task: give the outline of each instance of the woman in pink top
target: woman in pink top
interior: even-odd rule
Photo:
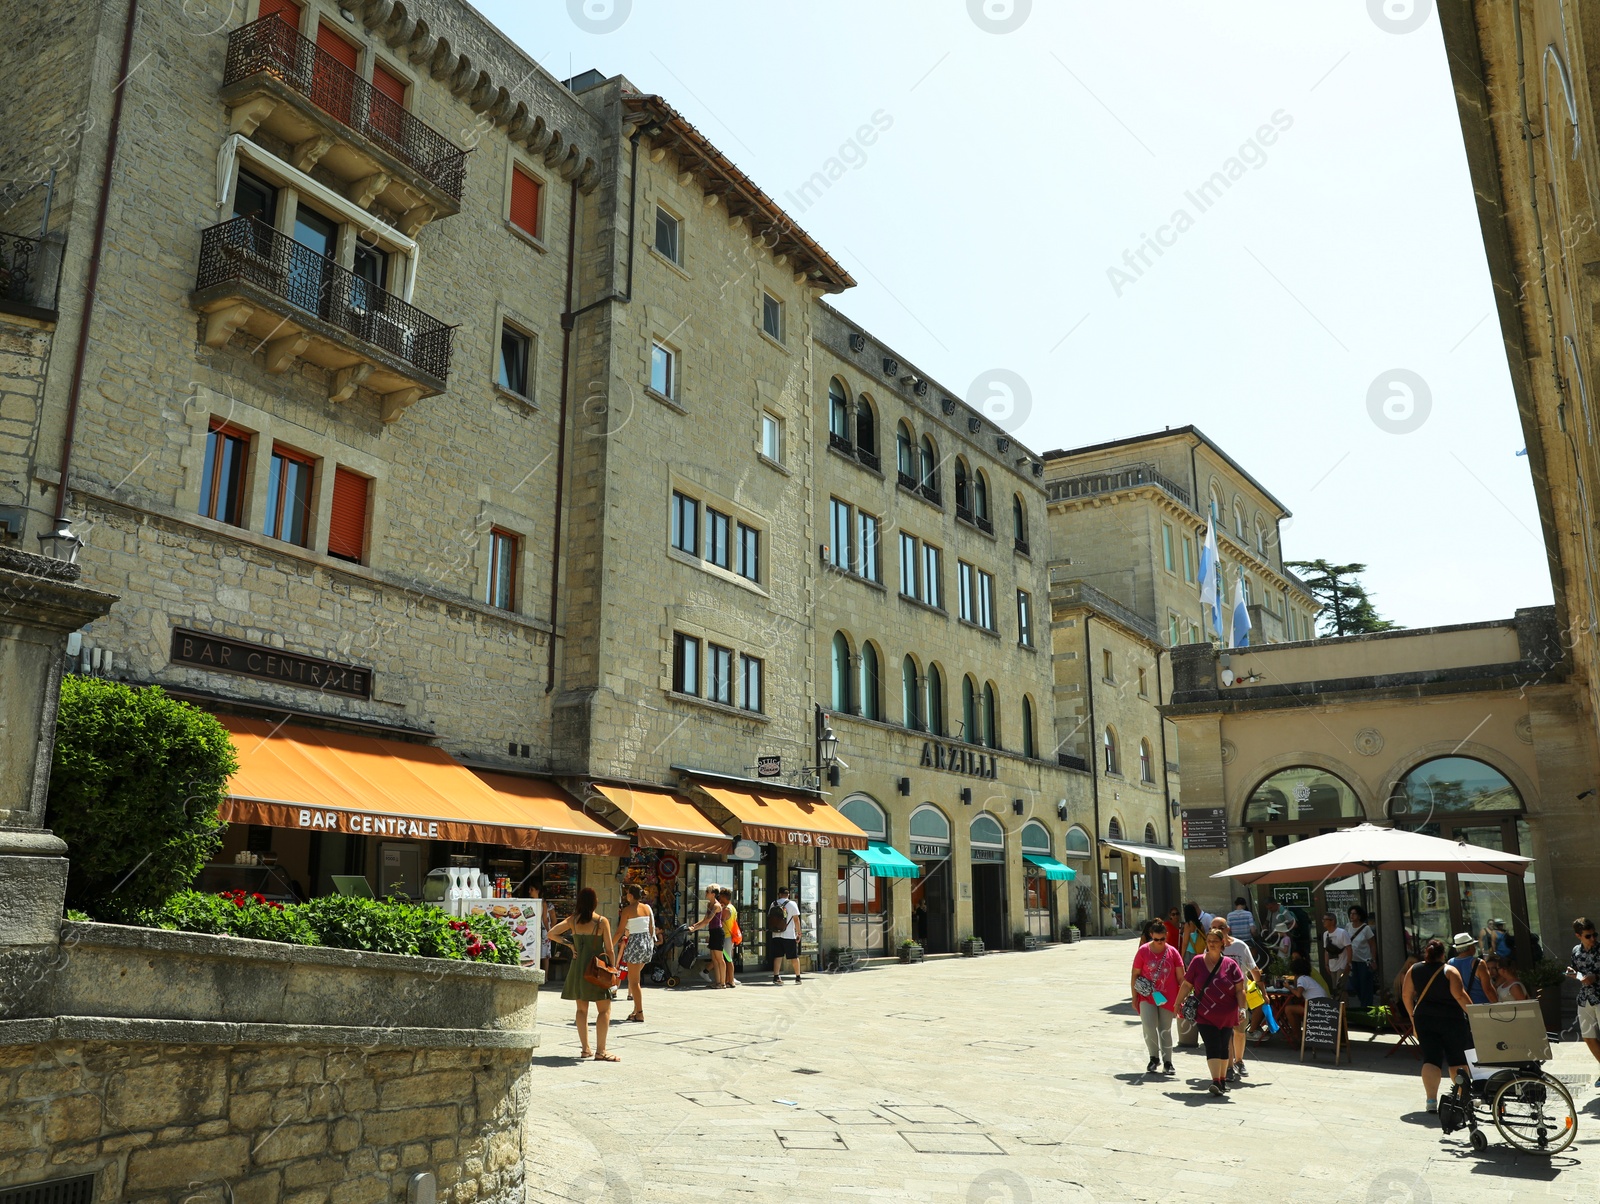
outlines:
[[[1136,952],[1133,961],[1131,987],[1133,1006],[1141,1021],[1149,1058],[1146,1073],[1156,1073],[1159,1059],[1164,1073],[1172,1075],[1173,1026],[1175,1002],[1183,979],[1182,959],[1177,950],[1170,947],[1166,925],[1160,920],[1146,921],[1142,934],[1145,940]]]
[[[1229,939],[1227,929],[1212,929],[1206,933],[1204,952],[1195,956],[1186,969],[1184,982],[1178,997],[1179,1008],[1191,993],[1198,996],[1195,1019],[1204,1044],[1211,1080],[1209,1089],[1213,1096],[1225,1095],[1233,1032],[1240,1021],[1246,1007],[1245,977],[1237,961],[1223,955]]]

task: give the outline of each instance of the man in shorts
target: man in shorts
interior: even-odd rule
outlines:
[[[1578,917],[1573,926],[1579,942],[1573,949],[1568,975],[1579,983],[1577,1002],[1579,1027],[1581,1036],[1592,1055],[1600,1062],[1600,944],[1593,921],[1586,917]],[[1595,1085],[1600,1088],[1600,1078]]]
[[[782,985],[781,968],[783,959],[789,959],[794,970],[794,982],[799,985],[802,981],[798,963],[799,951],[799,934],[798,923],[800,912],[798,905],[791,900],[789,886],[779,886],[777,893],[777,898],[769,909],[768,921],[773,960],[772,969],[772,985]]]

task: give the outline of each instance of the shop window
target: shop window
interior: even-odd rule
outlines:
[[[1089,836],[1085,830],[1078,826],[1074,825],[1067,830],[1064,839],[1064,851],[1067,855],[1088,856],[1092,850],[1092,844]]]
[[[1004,843],[1004,831],[994,817],[986,813],[981,813],[973,819],[970,828],[970,837],[972,845],[982,847],[1002,847]]]
[[[514,610],[516,606],[516,581],[519,557],[519,537],[513,533],[497,527],[491,529],[489,566],[486,595],[487,604],[506,610]]]
[[[1475,812],[1521,812],[1524,808],[1520,794],[1505,776],[1487,764],[1472,758],[1451,756],[1427,761],[1410,770],[1394,789],[1388,802],[1388,815],[1397,821],[1415,820]]]
[[[673,691],[697,697],[700,692],[700,667],[701,641],[697,638],[681,633],[674,633],[673,675]]]
[[[1320,822],[1356,819],[1364,817],[1364,809],[1352,788],[1338,776],[1320,768],[1311,766],[1297,766],[1278,771],[1257,786],[1246,805],[1244,820],[1247,825],[1264,826],[1279,823]]]
[[[924,804],[914,811],[909,822],[909,830],[911,838],[935,842],[949,842],[951,831],[949,821],[939,809],[930,804]]]
[[[250,435],[213,418],[207,437],[202,474],[199,513],[203,516],[236,526],[243,526],[244,489],[250,442]]]
[[[270,463],[265,535],[304,547],[308,539],[313,492],[314,461],[310,457],[275,446]]]
[[[857,796],[842,803],[839,808],[840,812],[858,827],[872,840],[887,841],[887,825],[884,812],[877,803],[865,797]]]

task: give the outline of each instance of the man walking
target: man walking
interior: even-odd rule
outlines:
[[[789,886],[779,886],[775,900],[768,911],[768,928],[772,951],[772,985],[782,985],[781,966],[784,959],[790,959],[794,972],[794,982],[799,985],[802,981],[798,963],[799,951],[798,921],[800,912],[798,905],[791,900]]]
[[[1322,947],[1326,977],[1328,981],[1331,995],[1337,1000],[1345,999],[1347,980],[1351,962],[1351,940],[1346,930],[1338,926],[1336,917],[1331,913],[1323,915],[1323,928]]]
[[[1600,941],[1597,941],[1595,924],[1586,917],[1579,917],[1573,924],[1580,943],[1573,948],[1571,961],[1567,974],[1578,982],[1578,1019],[1581,1036],[1592,1055],[1600,1062]],[[1596,1086],[1600,1088],[1600,1079],[1596,1079]]]
[[[1241,941],[1248,941],[1257,931],[1256,919],[1249,908],[1248,900],[1242,896],[1234,900],[1234,907],[1226,917],[1227,926],[1232,936]]]

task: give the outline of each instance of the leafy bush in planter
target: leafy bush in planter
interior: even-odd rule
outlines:
[[[239,891],[210,894],[184,890],[173,896],[150,919],[159,926],[215,935],[227,935],[299,945],[317,945],[316,934],[298,907],[293,908],[267,901],[260,896]]]
[[[168,697],[159,687],[136,688],[102,679],[68,675],[62,682],[46,823],[69,847],[70,862],[67,901],[75,908],[108,918],[129,918],[149,908],[157,908],[190,884],[221,842],[218,812],[226,783],[238,766],[228,732],[208,713]]]

